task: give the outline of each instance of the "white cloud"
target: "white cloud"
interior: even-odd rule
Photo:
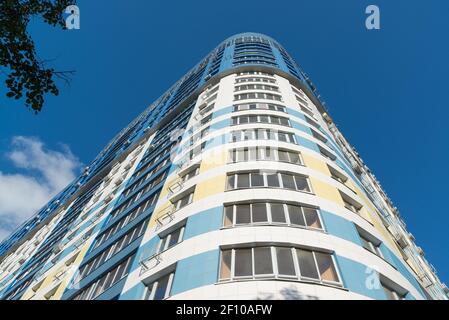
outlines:
[[[60,151],[52,150],[47,149],[42,141],[36,138],[17,136],[12,138],[11,150],[6,153],[6,157],[19,171],[19,173],[5,173],[0,171],[0,240],[7,236],[17,226],[35,213],[40,208],[74,179],[79,171],[81,164],[77,157],[72,154],[68,146],[63,145]]]
[[[1,226],[0,229],[0,242],[3,238],[4,240],[10,233],[11,232],[7,230],[2,228]]]

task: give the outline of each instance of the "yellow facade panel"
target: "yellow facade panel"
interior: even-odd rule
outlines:
[[[223,175],[217,176],[199,183],[196,187],[193,201],[198,201],[202,199],[225,191],[225,187],[226,177],[223,173]]]
[[[309,178],[311,182],[313,191],[317,196],[328,200],[336,203],[339,205],[343,206],[344,204],[340,195],[337,188],[319,180],[313,177],[309,177]]]
[[[330,176],[330,173],[326,163],[317,159],[306,153],[302,153],[301,155],[303,159],[305,166],[312,169],[320,172],[329,176]]]
[[[68,265],[64,264],[51,273],[44,279],[36,290],[36,291],[32,290],[37,286],[32,286],[22,295],[21,300],[28,300],[32,299],[37,295],[42,295],[42,299],[60,300],[66,288],[74,274],[70,269],[74,266],[79,266],[87,252],[93,240],[85,243],[80,251],[76,254],[76,258]],[[58,273],[68,271],[58,286],[55,292],[52,293],[50,289],[54,283],[55,277]],[[52,295],[48,295],[50,291]],[[68,261],[73,260],[69,259]]]

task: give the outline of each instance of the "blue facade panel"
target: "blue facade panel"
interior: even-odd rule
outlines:
[[[344,286],[349,290],[356,293],[378,300],[383,300],[387,299],[387,298],[382,288],[378,283],[376,279],[376,274],[371,269],[364,265],[354,261],[341,256],[336,256],[337,263],[340,269],[340,273],[343,279]]]
[[[296,135],[296,137],[298,144],[314,151],[318,153],[320,153],[320,151],[316,143],[315,143],[310,140],[303,137],[299,136]]]
[[[171,293],[173,295],[192,289],[203,286],[215,283],[217,281],[219,262],[219,249],[215,250],[209,251],[196,255],[192,256],[178,262]]]
[[[195,236],[205,233],[220,229],[223,223],[223,207],[215,207],[201,212],[189,217],[186,226],[184,235],[184,239],[188,239]]]
[[[349,241],[361,246],[362,244],[359,235],[355,226],[352,222],[341,217],[326,211],[320,210],[322,218],[326,231],[330,234]]]

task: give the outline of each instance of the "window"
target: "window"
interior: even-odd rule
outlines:
[[[202,109],[201,107],[199,111],[200,115],[204,116],[205,115],[210,111],[214,109],[214,103],[212,103],[208,105],[204,105]]]
[[[301,103],[299,103],[301,111],[315,119],[316,119],[315,115],[314,115],[313,111],[303,105],[305,103],[302,101],[300,101]],[[299,102],[299,98],[300,99],[297,95],[296,98]],[[302,102],[303,104],[301,104]],[[307,105],[306,103],[305,105]]]
[[[294,178],[296,185],[296,190],[301,191],[309,192],[311,191],[309,186],[307,178],[303,176],[295,175],[294,174]]]
[[[248,161],[248,149],[246,148],[247,149],[243,149],[235,150],[233,157],[234,161],[235,162]]]
[[[295,190],[296,188],[294,177],[294,176],[289,174],[285,174],[281,173],[281,174],[283,185],[284,188],[289,189]]]
[[[234,100],[239,101],[237,100],[256,99],[264,99],[269,100],[282,101],[282,99],[280,95],[267,93],[261,92],[253,92],[251,93],[246,93],[238,94],[234,95]]]
[[[254,82],[260,82],[271,83],[275,83],[277,82],[273,79],[260,77],[246,77],[244,78],[238,78],[236,79],[236,83]]]
[[[404,299],[404,295],[400,294],[399,293],[388,286],[381,282],[381,285],[386,295],[388,301],[389,300],[402,300]]]
[[[303,250],[298,248],[297,253],[297,257],[302,278],[313,279],[317,280],[319,277],[317,268],[313,253],[312,251]]]
[[[200,145],[196,146],[188,152],[188,156],[191,161],[194,157],[195,157],[199,155],[204,149],[206,145],[206,142],[204,142]]]
[[[193,135],[189,140],[189,146],[193,146],[195,144],[203,138],[208,134],[210,130],[210,126],[208,126],[199,132]]]
[[[118,239],[107,248],[98,254],[92,259],[80,268],[79,276],[78,281],[86,277],[94,271],[105,262],[109,260],[119,252],[125,248],[131,243],[139,237],[145,232],[146,221],[143,221],[136,226],[130,230],[124,235]]]
[[[296,276],[296,273],[293,261],[292,252],[291,248],[281,247],[277,247],[275,248],[276,252],[276,258],[278,265],[278,269],[279,275],[290,276]]]
[[[234,108],[234,112],[248,110],[270,110],[275,111],[286,112],[286,108],[282,106],[273,104],[261,103],[252,103],[250,104],[245,104],[235,105]]]
[[[231,227],[243,225],[259,225],[276,224],[287,225],[295,227],[300,227],[310,229],[323,230],[318,210],[314,208],[291,204],[287,204],[272,202],[257,202],[253,203],[247,203],[226,205],[224,209],[223,227]]]
[[[360,210],[363,207],[354,200],[348,196],[340,192],[344,205],[345,208],[357,214],[359,214]]]
[[[240,249],[234,251],[234,277],[245,277],[252,276],[252,249]]]
[[[314,252],[315,257],[318,268],[318,270],[321,280],[331,282],[339,282],[338,277],[336,269],[331,255],[322,253],[320,252]]]
[[[284,278],[317,282],[341,286],[341,283],[334,260],[331,254],[322,252],[291,247],[277,246],[264,246],[260,247],[225,249],[221,251],[221,256],[219,278],[220,281],[225,281],[243,279],[272,278]]]
[[[315,138],[326,144],[328,140],[321,134],[319,133],[315,130],[311,129],[312,135]]]
[[[239,133],[240,135],[241,136],[236,135],[236,141],[243,141],[252,140],[254,137],[254,130],[243,130]]]
[[[204,125],[212,120],[212,114],[209,115],[202,119],[200,123],[201,123],[201,126]]]
[[[237,188],[249,188],[250,186],[250,179],[249,181],[250,174],[248,173],[241,173],[243,174],[236,175],[237,184]],[[255,173],[256,175],[259,173]]]
[[[305,94],[302,92],[303,91],[296,88],[293,86],[291,86],[292,89],[294,93],[298,94],[300,97],[305,98]]]
[[[251,186],[254,187],[263,187],[264,185],[264,179],[263,174],[259,173],[255,172],[257,173],[251,173]]]
[[[305,226],[306,226],[303,210],[302,211],[301,207],[293,205],[287,205],[288,215],[289,220],[292,225]]]
[[[166,250],[172,247],[182,241],[185,227],[183,226],[182,226],[173,231],[166,235],[160,238],[159,246],[158,248],[158,252],[161,252]]]
[[[178,210],[184,207],[192,202],[193,198],[194,190],[192,190],[180,198],[174,201],[175,210]]]
[[[270,205],[271,209],[271,213],[272,221],[275,223],[281,223],[285,224],[286,223],[286,219],[284,211],[283,205],[279,203],[273,203]]]
[[[239,76],[254,75],[258,75],[270,77],[274,77],[274,75],[272,74],[267,73],[263,72],[253,71],[247,71],[237,74],[237,76]],[[241,41],[244,39],[237,39],[237,41]]]
[[[259,223],[268,222],[268,218],[267,205],[264,203],[253,203],[255,204],[251,204],[252,216],[252,223]]]
[[[287,133],[282,132],[278,132],[278,140],[284,142],[289,142],[289,140],[286,134]]]
[[[170,152],[173,147],[175,147],[175,146],[174,142],[171,146],[164,151],[158,151],[160,152],[158,156],[154,159],[146,164],[138,168],[138,169],[134,174],[136,182],[128,188],[132,188],[131,192],[132,191],[134,190],[144,182],[148,179],[150,178],[158,171],[168,163],[168,159],[166,158],[160,162],[159,162],[161,158]],[[159,163],[152,170],[148,171],[147,170],[155,165],[158,161]],[[143,160],[142,159],[141,163],[145,161]]]
[[[263,90],[279,92],[279,88],[275,86],[262,84],[246,84],[242,85],[239,85],[235,86],[235,91],[254,90]]]
[[[252,123],[263,122],[268,123],[268,118],[267,116],[263,116],[249,115],[248,118],[248,123]],[[239,117],[237,118],[233,118],[238,120],[241,118]],[[247,117],[243,116],[242,119],[244,119]]]
[[[248,147],[246,148],[231,149],[229,154],[230,162],[262,161],[266,160],[270,161],[274,161],[285,162],[296,164],[303,164],[301,157],[299,152],[292,151],[284,149],[279,149],[276,147]]]
[[[337,160],[336,159],[336,156],[327,150],[318,145],[319,150],[322,156],[323,156],[333,161]]]
[[[309,108],[308,106],[308,102],[303,98],[305,98],[304,94],[300,93],[296,91],[294,92],[298,94],[296,95],[295,96],[297,100],[301,104],[305,106],[307,106],[307,108]]]
[[[271,275],[273,274],[273,265],[272,260],[271,251],[270,247],[256,247],[253,252],[254,254],[254,272],[256,276]]]
[[[96,241],[94,245],[94,249],[98,247],[104,243],[123,228],[130,223],[137,217],[143,213],[155,203],[158,197],[159,193],[156,193],[150,197],[134,208],[126,215],[122,217],[117,221],[110,227],[109,227],[99,235],[97,236]],[[117,211],[111,214],[111,219],[114,219],[118,215]],[[121,213],[122,211],[118,212]]]
[[[269,115],[246,115],[242,116],[234,117],[232,119],[232,124],[235,125],[253,123],[261,123],[274,124],[286,126],[291,126],[288,118]]]
[[[289,121],[288,119],[283,117],[279,117],[278,120],[279,118],[279,124],[285,126],[291,126]]]
[[[288,162],[289,162],[288,152],[280,150],[279,149],[278,154],[279,161]]]
[[[155,281],[148,285],[145,294],[145,300],[162,300],[170,296],[171,287],[173,282],[174,274],[174,272],[173,272],[161,277]]]
[[[232,254],[232,250],[222,250],[221,255],[220,274],[220,279],[225,280],[230,279],[231,277],[231,264]]]
[[[295,135],[292,133],[274,130],[268,129],[247,129],[243,130],[232,131],[230,134],[230,142],[235,142],[253,140],[270,140],[281,141],[296,144]]]
[[[345,184],[348,179],[346,176],[337,170],[328,165],[328,168],[331,174],[331,177],[336,180],[343,184]]]
[[[303,162],[300,156],[300,153],[293,152],[287,151],[286,151],[288,158],[288,162],[298,164],[303,164]]]
[[[158,172],[162,167],[158,166],[145,175],[145,177],[139,180],[131,186],[124,191],[123,196],[127,200],[119,207],[120,208],[113,213],[118,214],[122,212],[132,205],[136,201],[148,192],[150,191],[166,177],[168,170],[166,170],[154,177],[154,173]],[[139,187],[144,186],[143,189]],[[139,188],[141,190],[138,192]]]
[[[268,187],[281,188],[305,192],[312,192],[307,177],[295,174],[287,173],[276,173],[259,171],[257,172],[229,174],[227,180],[227,190],[246,188]]]
[[[275,150],[274,149],[269,147],[264,147],[266,148],[260,147],[262,148],[258,148],[258,156],[262,159],[273,161],[276,160]]]
[[[313,208],[307,207],[302,207],[302,210],[305,218],[306,224],[307,227],[312,228],[322,229],[322,226],[317,210]]]
[[[249,204],[247,205],[240,205],[236,206],[235,213],[236,218],[235,219],[236,224],[248,224],[251,222],[250,211],[250,206]]]
[[[226,206],[224,210],[224,217],[223,226],[226,227],[232,226],[234,219],[234,208],[231,206]]]
[[[114,285],[128,274],[132,262],[134,258],[134,254],[131,255],[123,260],[109,271],[105,273],[99,278],[95,281],[86,287],[72,299],[77,300],[90,300],[94,299]]]
[[[359,229],[358,230],[358,231],[360,238],[362,242],[362,246],[367,250],[383,258],[380,248],[381,242],[374,239],[374,237],[370,237],[368,233],[363,230]]]
[[[229,190],[235,189],[235,182],[237,179],[235,174],[231,174],[233,175],[228,175],[227,180],[227,184],[226,189]]]
[[[346,208],[351,211],[358,214],[359,210],[358,208],[354,206],[354,204],[350,202],[345,199],[343,199],[344,204],[345,208]]]
[[[199,166],[197,166],[190,170],[181,177],[182,181],[184,182],[190,179],[199,174]]]

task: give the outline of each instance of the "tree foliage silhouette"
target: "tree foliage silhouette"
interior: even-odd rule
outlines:
[[[55,95],[60,94],[55,82],[55,77],[67,82],[74,71],[56,71],[52,68],[47,68],[45,60],[40,60],[37,56],[34,42],[27,30],[27,26],[32,18],[40,18],[49,25],[66,29],[63,14],[66,7],[75,3],[75,0],[0,0],[0,70],[6,77],[7,97],[16,99],[25,98],[25,105],[38,113],[43,107],[45,94],[49,93]]]

